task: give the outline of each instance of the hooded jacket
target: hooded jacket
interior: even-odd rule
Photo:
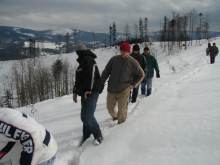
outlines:
[[[95,61],[96,56],[92,51],[88,50],[80,50],[75,52],[79,55],[78,56],[77,63],[78,61],[79,65],[76,71],[75,78],[75,84],[73,89],[73,93],[78,95],[80,96],[84,96],[85,91],[100,92],[100,86],[101,82],[99,70],[97,65]]]

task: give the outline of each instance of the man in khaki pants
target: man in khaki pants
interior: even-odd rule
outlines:
[[[118,55],[111,58],[105,68],[101,75],[102,83],[104,84],[107,79],[109,78],[108,85],[107,104],[107,108],[113,120],[118,120],[118,124],[124,123],[123,122],[127,119],[128,102],[131,90],[139,85],[143,79],[145,75],[144,72],[140,66],[135,59],[130,56],[131,48],[129,43],[125,42],[120,45],[120,47],[121,55]],[[118,105],[118,112],[115,111],[116,102]]]

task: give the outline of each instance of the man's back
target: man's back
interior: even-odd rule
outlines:
[[[210,50],[210,56],[216,56],[218,53],[219,52],[217,46],[212,46]]]
[[[141,76],[142,72],[141,69],[139,65],[135,59],[129,56],[124,57],[120,55],[116,56],[115,56],[111,59],[110,60],[102,74],[102,78],[107,79],[109,75],[108,90],[110,92],[115,93],[123,91],[125,89],[135,82],[136,76],[138,80],[142,75]]]

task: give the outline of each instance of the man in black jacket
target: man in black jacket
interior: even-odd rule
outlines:
[[[101,131],[98,123],[94,115],[98,98],[100,90],[100,84],[101,82],[99,70],[95,61],[96,55],[83,44],[78,44],[76,52],[78,56],[77,62],[78,60],[79,65],[76,71],[75,83],[73,91],[73,101],[77,103],[77,95],[81,96],[81,119],[83,123],[83,136],[81,141],[80,144],[81,145],[89,138],[91,134],[93,135],[95,140],[93,141],[97,144],[101,143],[103,139]]]
[[[131,57],[132,57],[139,63],[141,67],[145,72],[145,75],[147,71],[146,68],[147,70],[146,66],[146,62],[144,58],[140,53],[140,48],[138,44],[135,44],[133,47],[132,54],[131,52]],[[131,99],[131,103],[135,103],[138,95],[139,87],[138,85],[136,88],[133,88]]]

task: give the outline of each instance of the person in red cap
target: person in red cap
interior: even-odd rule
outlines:
[[[139,85],[143,79],[145,75],[143,70],[135,59],[130,56],[131,48],[129,43],[125,42],[123,42],[120,46],[120,50],[121,54],[115,56],[110,59],[104,70],[101,75],[102,83],[103,87],[106,80],[109,79],[108,83],[107,104],[107,108],[113,120],[118,120],[118,124],[122,123],[126,120],[127,116],[128,104],[130,93],[131,90]],[[118,111],[115,110],[116,104],[117,102],[118,106]]]

